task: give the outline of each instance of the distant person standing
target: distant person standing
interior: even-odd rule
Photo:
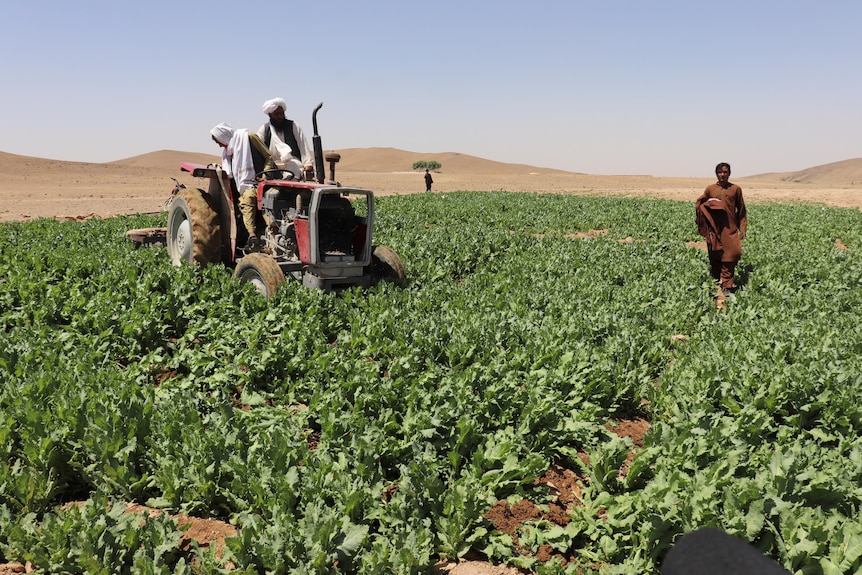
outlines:
[[[433,181],[432,177],[428,169],[425,170],[424,181],[425,179],[426,192],[430,192],[432,187]]]
[[[711,275],[718,283],[724,297],[728,297],[736,288],[734,280],[735,268],[742,255],[742,247],[741,240],[745,238],[748,224],[746,207],[744,203],[742,188],[728,181],[731,171],[729,163],[719,163],[715,169],[717,182],[708,186],[703,193],[696,201],[696,223],[700,234],[706,239]]]
[[[314,160],[313,153],[299,125],[285,116],[286,102],[281,98],[275,98],[265,102],[262,107],[263,112],[269,116],[269,121],[260,127],[257,134],[269,149],[278,168],[291,171],[299,180],[304,174],[307,181],[312,179]]]

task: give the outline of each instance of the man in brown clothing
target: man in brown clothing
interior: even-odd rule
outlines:
[[[712,277],[717,280],[724,296],[729,296],[736,288],[734,281],[735,268],[742,254],[741,240],[745,238],[748,223],[742,190],[738,185],[728,182],[731,171],[729,163],[719,163],[715,170],[717,182],[708,186],[696,202],[696,222],[699,232],[706,240]]]

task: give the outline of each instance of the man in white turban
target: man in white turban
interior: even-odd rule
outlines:
[[[275,98],[265,102],[262,107],[264,113],[269,116],[269,121],[263,124],[257,134],[269,149],[275,162],[279,168],[292,171],[298,179],[305,174],[306,179],[311,179],[313,173],[314,159],[313,152],[306,139],[299,125],[285,116],[286,102],[281,98]]]
[[[222,168],[233,180],[239,195],[238,202],[244,225],[251,237],[257,237],[257,189],[256,174],[271,169],[277,169],[269,151],[257,135],[245,129],[235,129],[227,123],[221,123],[210,131],[212,138],[222,149]]]

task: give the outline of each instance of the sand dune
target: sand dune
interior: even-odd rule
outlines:
[[[338,171],[376,173],[413,172],[413,163],[421,160],[441,163],[441,173],[462,174],[537,175],[550,174],[588,176],[582,173],[521,164],[504,163],[456,152],[428,153],[406,151],[394,148],[352,148],[335,150],[342,156],[337,166]],[[21,179],[36,172],[58,176],[63,173],[84,174],[91,170],[94,177],[108,173],[121,173],[131,168],[158,169],[173,173],[181,162],[207,163],[220,161],[220,155],[170,150],[161,150],[149,153],[105,163],[75,162],[18,155],[0,151],[0,168],[7,177]],[[855,158],[788,172],[776,172],[745,176],[742,180],[849,186],[862,185],[862,158]],[[653,178],[648,176],[591,175],[590,178]],[[8,184],[0,182],[0,191],[9,188]]]
[[[111,165],[126,166],[131,166],[162,169],[166,171],[176,171],[181,162],[187,162],[204,164],[213,163],[219,163],[221,160],[221,156],[216,154],[208,154],[192,152],[186,152],[170,150],[161,150],[158,151],[115,161],[110,163]]]
[[[181,162],[209,163],[220,161],[219,156],[204,153],[163,150],[106,163],[85,163],[30,157],[0,152],[0,221],[24,220],[39,217],[73,217],[92,214],[103,216],[123,214],[158,212],[173,187],[172,177],[191,187],[206,187],[207,182],[195,179],[178,169]],[[423,172],[412,170],[413,163],[420,160],[437,161],[442,168],[434,173],[434,193],[462,190],[648,196],[692,201],[713,178],[673,178],[648,176],[591,175],[528,165],[503,163],[455,152],[433,153],[410,152],[393,148],[338,149],[342,160],[336,165],[336,179],[346,185],[369,188],[381,195],[424,192]],[[744,187],[747,201],[813,201],[843,207],[862,207],[862,157],[786,173],[764,174],[734,180]]]
[[[749,179],[765,179],[777,181],[812,184],[846,186],[853,186],[862,184],[862,157],[816,166],[793,172],[760,174]]]
[[[512,175],[545,174],[573,174],[566,171],[520,164],[503,163],[455,152],[433,153],[410,152],[393,148],[352,148],[338,151],[342,157],[338,165],[338,169],[349,172],[411,172],[413,164],[418,161],[435,161],[440,164],[442,172],[456,174],[508,174]]]

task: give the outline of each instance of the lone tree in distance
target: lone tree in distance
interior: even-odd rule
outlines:
[[[413,170],[426,170],[436,171],[441,168],[441,164],[436,161],[429,161],[421,160],[413,163]]]

